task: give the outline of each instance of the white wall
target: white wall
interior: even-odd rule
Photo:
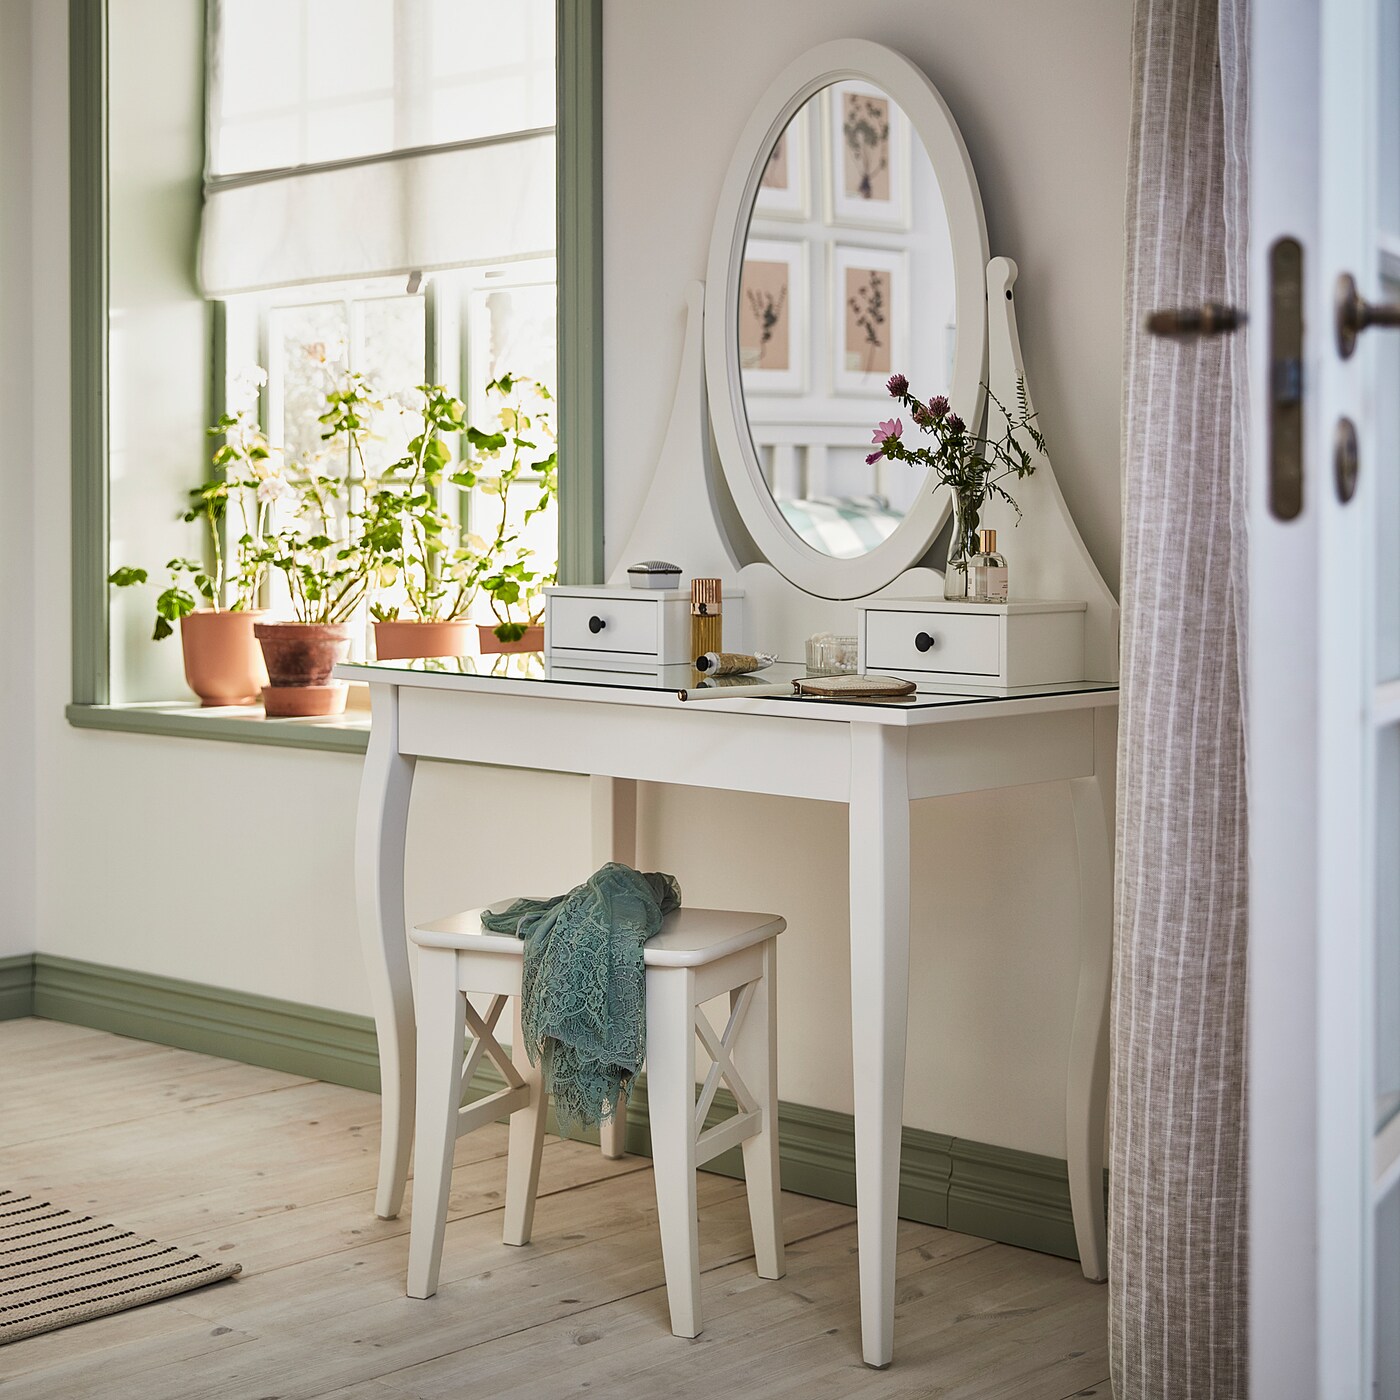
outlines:
[[[30,350],[33,330],[31,164],[30,10],[28,0],[0,0],[0,599],[0,738],[0,957],[27,952],[34,947],[34,716],[33,631],[36,556],[34,546],[35,411]]]
[[[342,756],[72,730],[62,718],[68,691],[68,583],[65,7],[34,1],[34,285],[44,287],[47,312],[33,334],[36,413],[47,434],[46,469],[35,477],[34,527],[44,586],[33,595],[37,773],[37,945],[41,950],[355,1011],[369,1009],[353,931],[350,850],[358,760]],[[961,122],[981,178],[993,248],[1021,263],[1020,311],[1029,370],[1064,489],[1102,569],[1116,578],[1121,174],[1126,143],[1128,13],[1113,1],[1067,5],[884,0],[861,7],[858,32],[902,48],[927,68]],[[608,535],[624,540],[662,436],[679,354],[682,285],[702,272],[713,204],[733,140],[767,79],[800,48],[850,30],[852,10],[834,0],[607,1],[605,6],[608,324]],[[1062,1085],[1074,984],[1075,887],[1068,796],[1055,785],[919,807],[907,1123],[1063,1156]],[[647,790],[641,862],[676,872],[690,900],[782,910],[790,921],[782,963],[782,1096],[839,1110],[850,1108],[844,810],[825,804]],[[409,914],[426,915],[519,887],[563,886],[588,862],[586,785],[561,776],[424,766],[411,834]],[[7,453],[0,499],[9,504],[15,460]],[[23,810],[4,812],[7,833],[23,825]]]

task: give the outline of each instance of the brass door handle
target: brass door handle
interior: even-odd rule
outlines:
[[[1177,339],[1183,339],[1232,333],[1247,323],[1246,312],[1231,306],[1209,302],[1196,307],[1157,310],[1150,313],[1146,320],[1146,330],[1154,336]]]
[[[1349,359],[1354,352],[1360,332],[1372,326],[1391,327],[1400,326],[1400,303],[1371,304],[1362,297],[1352,276],[1345,272],[1338,277],[1335,295],[1335,326],[1337,350],[1342,359]]]

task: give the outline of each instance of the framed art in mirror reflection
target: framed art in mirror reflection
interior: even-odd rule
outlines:
[[[910,225],[909,175],[910,145],[908,117],[888,93],[870,83],[846,81],[833,84],[822,94],[826,110],[826,217],[831,224],[907,231]]]
[[[773,145],[755,197],[754,217],[804,221],[811,217],[810,180],[811,147],[809,109],[805,106],[795,113]]]
[[[904,251],[833,244],[830,259],[831,344],[833,351],[831,386],[837,393],[884,397],[886,381],[892,373],[909,366],[910,306],[908,259]]]
[[[798,394],[805,391],[809,379],[808,292],[807,244],[803,241],[753,240],[747,243],[737,307],[739,361],[746,387],[764,393]]]

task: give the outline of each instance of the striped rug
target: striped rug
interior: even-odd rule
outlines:
[[[239,1274],[240,1264],[212,1262],[186,1250],[141,1237],[138,1233],[66,1210],[41,1198],[0,1189],[0,1345],[194,1289]]]

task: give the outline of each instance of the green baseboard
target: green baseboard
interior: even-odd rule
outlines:
[[[367,1090],[378,1091],[377,1053],[372,1019],[286,1001],[44,954],[0,959],[0,1019],[34,1015]],[[1065,1161],[907,1127],[902,1140],[900,1216],[1063,1257],[1077,1258]],[[799,1193],[848,1204],[855,1200],[853,1121],[849,1114],[780,1102],[779,1113],[783,1186]],[[650,1156],[645,1075],[633,1090],[628,1116],[627,1150]],[[706,1170],[741,1178],[742,1156],[737,1148],[708,1163]],[[709,1117],[715,1123],[734,1110],[733,1099],[721,1090]],[[501,1080],[483,1072],[478,1083],[481,1094],[501,1087]]]
[[[376,1045],[372,1019],[271,998],[39,953],[35,958],[33,1015],[376,1092],[379,1088]]]
[[[0,959],[0,1021],[33,1015],[34,1010],[35,954],[24,954]]]

